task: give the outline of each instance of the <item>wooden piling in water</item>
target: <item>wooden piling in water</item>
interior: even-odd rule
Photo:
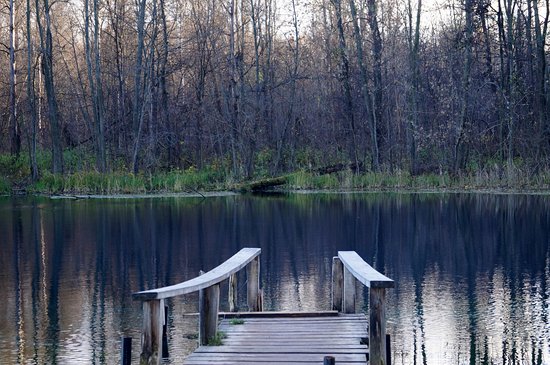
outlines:
[[[121,365],[131,365],[131,361],[132,339],[131,337],[123,337],[121,341]]]
[[[142,349],[140,357],[140,365],[156,365],[160,364],[160,357],[159,352],[162,348],[162,328],[164,320],[164,299],[157,299],[155,300],[147,300],[143,301],[143,316],[142,339]]]
[[[260,264],[259,257],[255,257],[247,266],[247,301],[249,309],[252,312],[261,310],[260,305],[261,300],[260,295],[259,275],[260,271]]]
[[[342,311],[343,295],[343,265],[341,261],[338,257],[333,257],[332,268],[332,310],[336,310],[340,312]]]
[[[386,365],[386,330],[385,307],[385,288],[370,288],[369,297],[369,351],[372,365]]]
[[[199,290],[199,345],[207,345],[211,339],[215,338],[217,333],[220,292],[220,287],[218,283],[205,289]]]

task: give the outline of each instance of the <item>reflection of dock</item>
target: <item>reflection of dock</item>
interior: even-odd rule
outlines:
[[[378,272],[367,264],[353,251],[341,251],[333,258],[332,277],[332,312],[263,312],[259,277],[260,267],[260,248],[244,248],[221,265],[195,278],[176,285],[135,293],[134,298],[143,302],[143,318],[141,364],[159,364],[166,338],[163,334],[165,315],[164,299],[199,291],[199,347],[186,359],[185,364],[319,364],[323,363],[358,364],[384,365],[389,364],[385,325],[385,289],[393,287],[394,282]],[[247,303],[250,312],[233,312],[237,306],[237,273],[245,267],[247,272]],[[369,320],[362,314],[355,314],[356,284],[357,280],[369,288]],[[219,314],[220,282],[229,279],[229,306],[231,313]]]

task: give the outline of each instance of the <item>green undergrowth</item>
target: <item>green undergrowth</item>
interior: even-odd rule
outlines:
[[[181,193],[201,191],[212,191],[225,190],[229,187],[223,179],[208,171],[177,171],[153,174],[109,173],[103,174],[95,172],[80,172],[63,176],[46,173],[35,183],[28,186],[27,190],[31,193],[62,194],[69,194],[73,193],[84,194],[136,194],[159,193]]]
[[[208,346],[222,346],[223,344],[223,340],[227,338],[227,336],[225,332],[221,331],[217,331],[215,336],[212,337],[208,339]]]
[[[245,323],[246,322],[242,319],[238,318],[234,318],[232,319],[231,319],[229,323],[232,325],[241,325]]]
[[[299,171],[289,175],[288,182],[283,188],[294,190],[427,190],[485,190],[489,189],[502,190],[550,190],[550,171],[544,171],[534,175],[518,170],[511,177],[503,176],[503,174],[496,171],[481,170],[471,173],[466,173],[453,176],[447,173],[433,174],[412,175],[408,172],[398,171],[391,173],[380,173],[368,172],[360,174],[356,174],[350,171],[343,171],[333,174],[321,175],[303,171]]]
[[[257,164],[255,177],[249,180],[235,178],[228,172],[230,168],[226,160],[217,161],[202,169],[198,169],[193,166],[183,169],[161,170],[134,174],[125,170],[124,163],[115,159],[110,164],[112,172],[102,174],[95,171],[94,158],[85,152],[75,149],[64,153],[65,175],[56,175],[51,173],[51,154],[45,151],[37,153],[37,164],[41,173],[38,181],[31,182],[28,156],[24,154],[16,157],[8,154],[0,154],[0,195],[22,192],[41,194],[95,194],[100,195],[186,193],[233,190],[243,191],[242,187],[255,180],[269,180],[274,177],[286,180],[286,184],[275,187],[278,191],[299,190],[354,191],[367,190],[383,191],[388,190],[461,190],[538,191],[550,189],[550,169],[543,169],[534,173],[519,160],[514,163],[514,167],[510,171],[495,163],[478,164],[469,166],[465,171],[457,175],[451,175],[447,172],[412,175],[406,170],[354,173],[349,169],[330,174],[320,174],[312,172],[313,167],[278,176],[270,176],[268,163],[262,157]]]

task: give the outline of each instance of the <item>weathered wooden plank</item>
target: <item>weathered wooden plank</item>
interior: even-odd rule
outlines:
[[[142,348],[140,358],[140,364],[155,365],[160,364],[162,344],[162,327],[164,323],[164,300],[151,300],[149,301],[143,301],[142,305],[143,309],[142,343]]]
[[[229,309],[230,312],[235,312],[237,309],[237,273],[233,273],[229,278],[229,289],[228,293]]]
[[[386,330],[385,307],[385,288],[371,288],[369,295],[369,334],[370,358],[370,365],[387,365],[386,352]]]
[[[368,352],[368,347],[361,343],[362,339],[368,336],[367,325],[367,318],[363,315],[342,315],[338,316],[299,318],[282,316],[271,318],[260,317],[252,318],[244,318],[244,324],[232,324],[229,319],[222,320],[220,327],[228,336],[223,340],[224,346],[208,347],[200,347],[184,362],[189,365],[202,364],[264,364],[268,363],[279,364],[321,364],[326,356],[334,356],[338,364],[366,364],[366,359]]]
[[[322,361],[324,356],[333,356],[343,361],[366,361],[366,357],[365,354],[333,354],[329,353],[325,354],[297,354],[293,353],[287,354],[259,354],[237,353],[238,354],[230,353],[198,353],[196,352],[189,356],[189,359],[215,360],[239,361],[248,362],[261,360],[262,361]]]
[[[218,326],[218,316],[220,296],[220,288],[219,283],[199,291],[199,345],[207,345],[212,338],[215,338]]]
[[[332,309],[340,312],[342,311],[343,299],[344,282],[343,273],[343,265],[341,261],[338,257],[333,257],[332,268],[332,294],[331,298],[332,304]]]
[[[204,346],[196,350],[195,353],[242,353],[244,352],[252,354],[257,353],[269,353],[274,354],[278,353],[297,354],[320,354],[333,353],[366,354],[368,350],[366,345],[342,345],[337,347],[321,346],[314,346],[285,344],[285,346],[264,346],[260,347],[256,346],[232,346],[228,345],[220,346]]]
[[[200,290],[221,282],[240,270],[258,257],[261,252],[261,248],[244,248],[220,265],[204,274],[187,281],[175,285],[134,293],[132,297],[136,300],[143,300],[162,299],[190,293]]]
[[[254,312],[261,311],[261,297],[259,281],[260,279],[260,262],[258,256],[248,263],[247,270],[247,300],[249,311]]]
[[[318,317],[338,317],[339,315],[338,311],[322,311],[302,312],[290,311],[286,312],[282,311],[249,312],[240,312],[236,313],[232,312],[221,312],[219,317],[228,318],[246,318],[252,320],[264,318],[283,317],[290,319],[294,318],[298,319],[302,319],[312,317],[322,319]]]
[[[185,362],[186,365],[207,365],[214,364],[235,365],[250,364],[273,365],[279,365],[283,364],[288,365],[306,365],[311,364],[318,365],[321,363],[317,360],[313,361],[287,361],[289,360],[281,361],[266,361],[258,360],[251,362],[234,361],[222,360],[198,360],[190,359]],[[365,364],[365,361],[362,360],[358,361],[338,361],[336,365],[350,365]]]
[[[354,251],[339,251],[338,256],[344,265],[354,276],[358,280],[369,288],[394,288],[394,281],[388,278],[373,268],[368,264]]]
[[[356,293],[356,289],[355,285],[356,279],[353,275],[348,269],[347,267],[344,267],[343,270],[344,271],[343,276],[343,306],[342,311],[345,313],[355,313]]]

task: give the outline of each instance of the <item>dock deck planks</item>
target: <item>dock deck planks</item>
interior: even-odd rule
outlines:
[[[283,312],[273,317],[242,317],[244,324],[231,324],[231,319],[223,319],[218,329],[227,335],[222,346],[200,346],[183,363],[189,365],[212,364],[243,364],[247,365],[256,364],[264,365],[273,364],[323,364],[324,356],[334,356],[338,365],[345,364],[366,364],[368,349],[366,345],[361,344],[361,340],[368,337],[368,321],[364,314],[336,314],[329,316],[310,317],[306,312],[303,317],[294,315],[288,318]]]

